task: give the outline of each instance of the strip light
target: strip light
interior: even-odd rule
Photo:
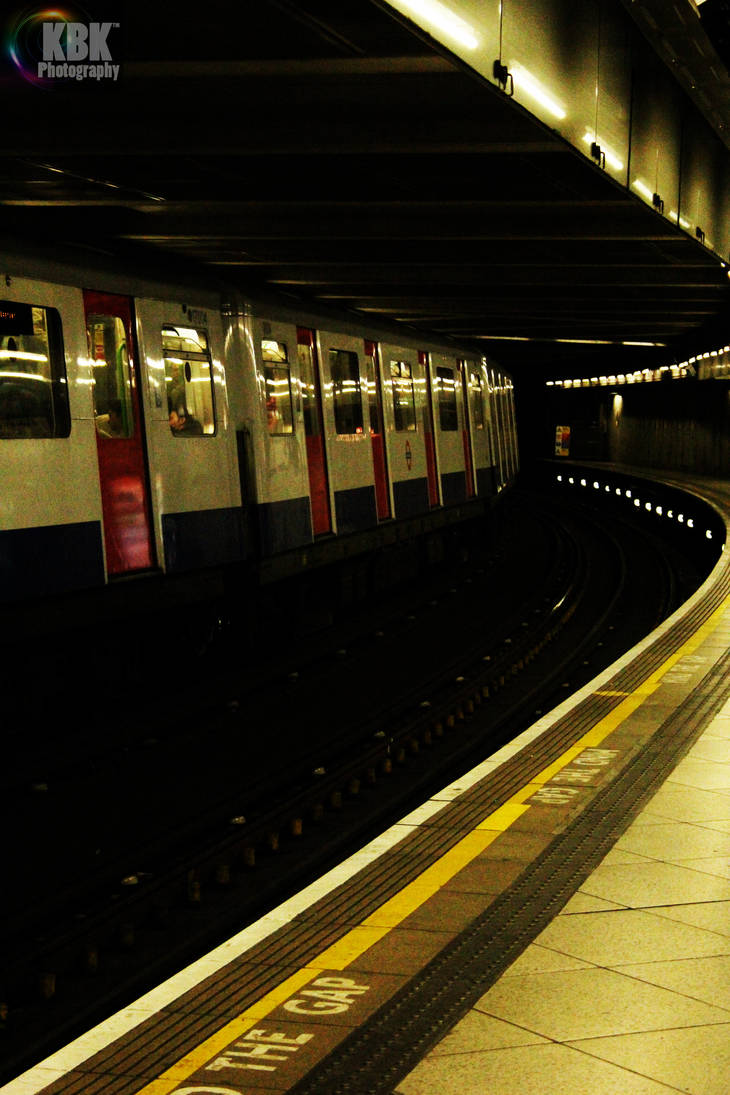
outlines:
[[[419,20],[423,20],[444,34],[469,50],[475,50],[479,44],[479,39],[471,26],[438,0],[400,0],[399,7],[404,8],[412,12]]]
[[[605,162],[616,171],[620,171],[624,169],[625,164],[616,153],[602,143],[590,130],[587,130],[582,139],[588,146],[598,143],[605,158]]]
[[[540,104],[556,119],[562,120],[567,116],[567,112],[561,104],[547,92],[540,82],[527,70],[517,62],[510,62],[508,68],[514,79],[516,89]]]
[[[632,189],[636,190],[639,194],[650,202],[653,200],[653,192],[648,186],[639,179],[636,179],[631,183]]]
[[[557,387],[566,389],[604,387],[608,386],[655,382],[667,379],[686,379],[697,375],[701,379],[730,376],[730,344],[720,348],[690,357],[684,361],[654,368],[647,368],[624,374],[620,373],[597,376],[551,380],[545,382],[546,387]],[[654,343],[625,341],[621,345],[650,347],[662,345]],[[569,342],[570,340],[554,340]],[[707,365],[701,364],[707,360]]]

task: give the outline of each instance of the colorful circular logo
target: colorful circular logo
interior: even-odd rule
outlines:
[[[50,81],[38,75],[39,64],[43,61],[43,23],[60,22],[65,24],[76,19],[76,15],[67,10],[53,9],[23,11],[9,27],[7,49],[12,62],[25,80],[38,87],[51,87]]]
[[[48,88],[60,83],[65,85],[80,80],[109,78],[112,67],[108,39],[110,31],[120,24],[94,22],[82,8],[25,8],[9,23],[6,44],[7,52],[13,64],[24,80],[37,87]]]

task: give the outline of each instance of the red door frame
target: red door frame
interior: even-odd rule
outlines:
[[[465,361],[459,361],[459,370],[461,375],[464,406],[464,426],[462,434],[465,464],[466,498],[471,498],[475,497],[475,488],[474,465],[472,453],[471,432],[471,410],[469,394],[469,382],[467,365]]]
[[[365,355],[372,358],[376,401],[380,426],[380,433],[373,432],[371,421],[370,431],[372,450],[377,518],[383,520],[390,518],[392,514],[389,495],[385,443],[383,431],[383,407],[379,357],[377,342],[365,339],[364,344]]]
[[[306,435],[306,446],[312,519],[312,531],[314,536],[322,535],[332,531],[332,522],[324,431],[324,421],[315,331],[307,328],[297,327],[297,341],[299,345],[310,347],[312,352],[312,369],[319,433]]]
[[[132,315],[132,300],[125,296],[84,290],[85,315],[96,314],[120,318],[124,326],[127,348],[133,429],[131,437],[101,437],[97,432],[97,446],[107,570],[108,575],[116,576],[139,570],[152,568],[156,564],[152,531],[151,509],[139,381]]]
[[[427,352],[419,351],[419,364],[424,367],[427,384],[427,406],[424,418],[424,439],[426,456],[429,505],[433,508],[439,506],[438,473],[435,446],[435,425],[433,408],[432,385],[429,356]]]

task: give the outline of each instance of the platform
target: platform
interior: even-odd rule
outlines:
[[[727,1095],[730,1058],[730,569],[727,551],[704,586],[674,616],[575,695],[328,875],[192,966],[32,1070],[1,1088],[2,1095],[222,1095],[375,1093],[524,1095],[558,1091],[563,1095],[653,1095],[681,1090],[696,1095]]]
[[[401,1095],[539,1095],[559,1090],[562,1095],[652,1095],[680,1091],[700,1095],[726,1095],[730,1088],[730,702],[726,704],[633,823],[561,911],[452,1030],[395,1089]]]

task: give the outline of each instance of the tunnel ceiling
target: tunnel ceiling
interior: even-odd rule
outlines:
[[[703,338],[727,308],[729,282],[715,256],[613,181],[582,155],[496,90],[369,0],[239,3],[209,0],[194,22],[171,19],[169,6],[129,3],[125,10],[123,67],[118,83],[42,91],[25,82],[5,58],[1,76],[6,106],[0,174],[0,216],[6,237],[27,237],[84,253],[121,256],[146,273],[155,264],[204,266],[221,279],[247,288],[268,287],[323,304],[477,344],[508,367],[555,375],[621,357],[632,368]],[[662,351],[559,343],[556,339],[667,343]]]

